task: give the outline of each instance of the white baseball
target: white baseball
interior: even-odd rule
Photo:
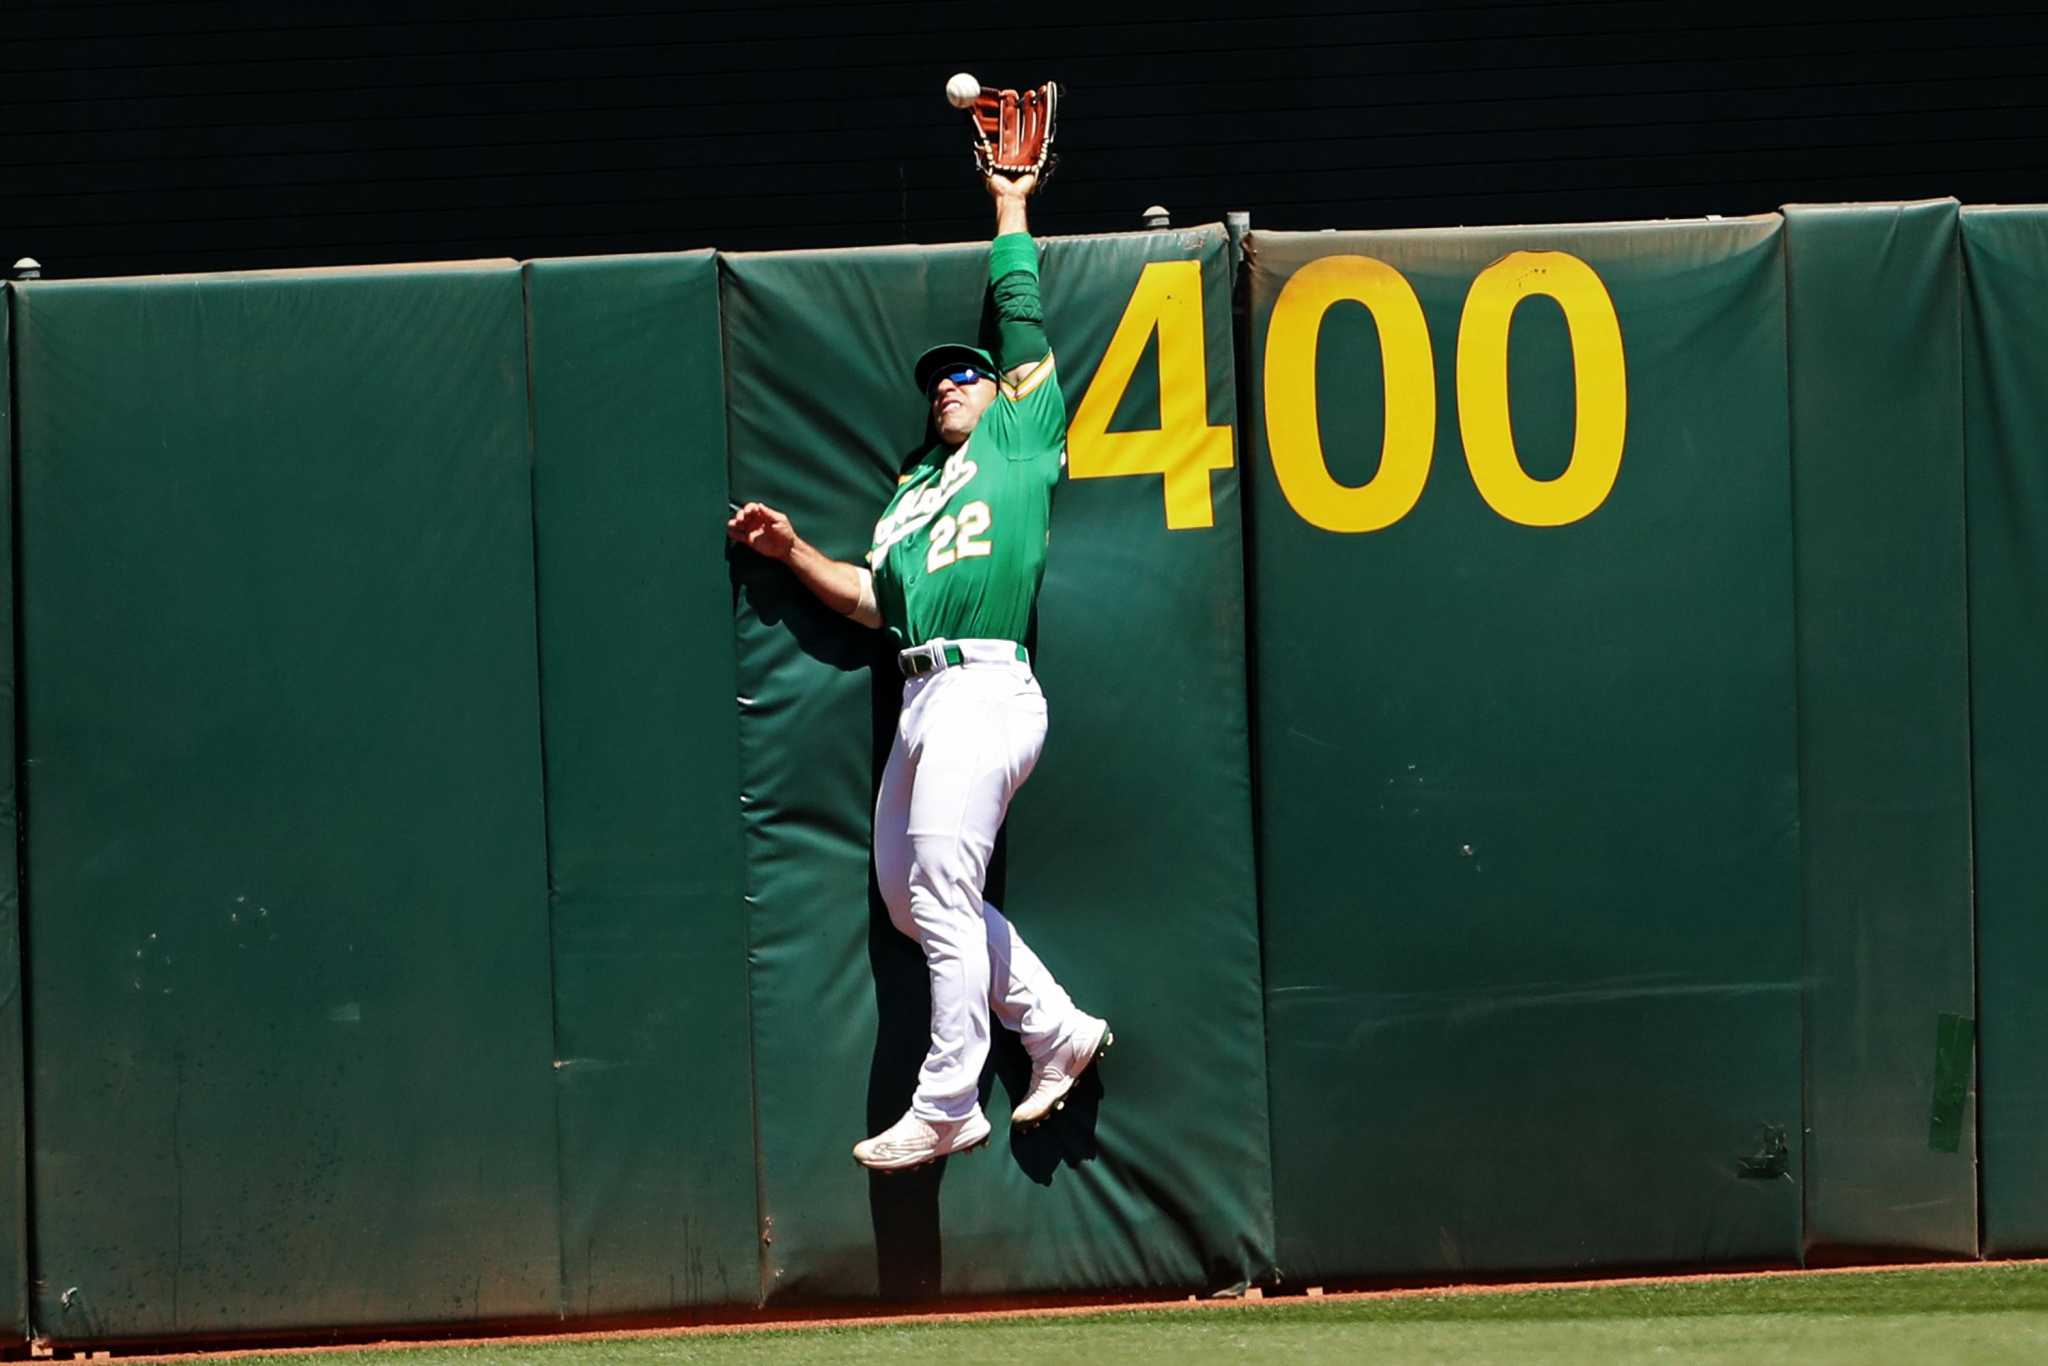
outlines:
[[[981,86],[975,77],[968,73],[962,72],[952,76],[946,83],[946,95],[949,102],[957,108],[965,109],[971,106],[981,93]]]

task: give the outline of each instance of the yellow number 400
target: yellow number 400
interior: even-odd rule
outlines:
[[[1403,518],[1418,501],[1428,478],[1437,426],[1433,358],[1427,325],[1412,285],[1388,264],[1362,256],[1338,255],[1311,261],[1291,277],[1274,304],[1268,326],[1264,372],[1267,436],[1275,474],[1289,505],[1310,525],[1337,532],[1376,532]],[[1606,287],[1588,264],[1566,253],[1516,251],[1482,271],[1469,290],[1459,329],[1455,376],[1460,430],[1469,468],[1482,497],[1505,519],[1530,526],[1558,526],[1586,518],[1603,503],[1619,475],[1627,424],[1626,368],[1618,319]],[[1073,478],[1162,475],[1168,529],[1213,526],[1210,473],[1233,465],[1232,429],[1207,422],[1208,378],[1200,262],[1181,260],[1148,262],[1069,426],[1069,472]],[[1386,422],[1378,472],[1362,486],[1341,485],[1326,463],[1317,415],[1316,356],[1323,319],[1342,300],[1365,304],[1380,332]],[[1566,317],[1577,385],[1574,447],[1564,474],[1548,481],[1531,478],[1519,462],[1508,409],[1507,354],[1511,319],[1521,303],[1540,294],[1556,300]],[[1112,433],[1108,428],[1154,332],[1158,335],[1159,427]]]
[[[1068,436],[1069,475],[1077,479],[1149,474],[1163,475],[1167,527],[1174,530],[1204,528],[1214,524],[1209,472],[1233,465],[1232,429],[1207,422],[1208,376],[1200,262],[1192,260],[1147,262],[1097,370],[1072,419]],[[1112,433],[1107,429],[1155,330],[1158,336],[1159,428]]]

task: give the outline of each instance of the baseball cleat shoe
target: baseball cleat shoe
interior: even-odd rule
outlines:
[[[1028,1127],[1041,1123],[1056,1110],[1064,1108],[1066,1097],[1078,1079],[1115,1041],[1107,1020],[1084,1016],[1084,1022],[1044,1060],[1034,1064],[1031,1090],[1012,1112],[1013,1125]]]
[[[857,1162],[873,1170],[888,1172],[912,1169],[944,1157],[966,1152],[987,1141],[991,1132],[991,1125],[978,1106],[970,1116],[962,1120],[931,1124],[908,1112],[889,1128],[855,1145],[852,1151]]]

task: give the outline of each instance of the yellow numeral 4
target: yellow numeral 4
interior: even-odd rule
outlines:
[[[1097,370],[1071,421],[1068,437],[1069,474],[1075,479],[1154,474],[1163,475],[1166,527],[1175,530],[1211,527],[1214,519],[1209,472],[1233,467],[1232,428],[1208,423],[1208,381],[1200,262],[1186,260],[1147,262]],[[1112,433],[1107,429],[1155,329],[1158,336],[1158,383],[1160,422],[1158,429]]]

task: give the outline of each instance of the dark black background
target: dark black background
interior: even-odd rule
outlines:
[[[1548,4],[1194,0],[1168,8],[900,3],[684,5],[671,0],[588,0],[122,3],[8,6],[0,39],[0,260],[34,254],[54,276],[457,258],[952,240],[985,234],[988,211],[971,176],[964,117],[942,103],[944,77],[965,68],[992,85],[1063,80],[1062,170],[1033,216],[1042,232],[1123,230],[1155,201],[1185,224],[1248,208],[1257,227],[1351,228],[1739,214],[1793,202],[1954,195],[1970,203],[2043,201],[2048,21],[2040,6],[2000,2],[1883,6],[1695,5],[1617,0]]]

